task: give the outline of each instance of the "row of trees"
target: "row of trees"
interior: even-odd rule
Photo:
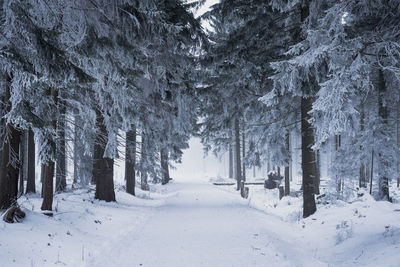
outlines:
[[[399,153],[399,130],[400,30],[399,26],[400,6],[398,1],[388,0],[347,1],[324,0],[246,0],[221,1],[203,16],[210,20],[214,30],[209,33],[211,41],[208,52],[202,59],[204,72],[201,89],[202,139],[209,149],[213,147],[217,150],[235,151],[233,157],[230,152],[237,182],[244,179],[241,160],[249,166],[260,166],[264,161],[284,167],[286,194],[289,194],[289,165],[291,154],[289,142],[291,133],[297,132],[301,137],[302,188],[304,201],[303,216],[307,217],[316,211],[315,197],[319,184],[318,151],[326,146],[330,139],[335,139],[334,162],[332,172],[338,191],[342,190],[343,180],[357,177],[360,187],[367,187],[367,173],[370,179],[375,172],[378,180],[377,198],[390,200],[389,181],[393,178],[398,179]],[[243,153],[246,142],[247,152]],[[242,154],[240,142],[242,138]]]
[[[113,178],[114,159],[121,157],[118,148],[119,133],[124,132],[125,156],[125,176],[127,193],[135,194],[135,174],[140,173],[142,190],[148,190],[147,178],[160,179],[165,185],[169,180],[168,165],[171,160],[179,161],[191,134],[196,131],[197,101],[194,85],[195,58],[205,40],[199,23],[189,10],[200,3],[194,2],[186,4],[178,0],[153,1],[125,0],[108,1],[104,0],[53,1],[33,0],[26,1],[4,0],[1,4],[0,52],[1,70],[5,75],[1,96],[4,104],[1,109],[3,119],[1,124],[2,144],[0,183],[0,208],[5,209],[15,204],[19,193],[23,193],[23,180],[27,177],[26,192],[35,192],[35,142],[42,167],[42,210],[52,210],[52,204],[55,178],[55,191],[63,191],[66,187],[66,157],[72,154],[74,165],[74,183],[84,185],[90,182],[96,184],[95,198],[108,201],[115,201]],[[18,187],[18,180],[22,186]]]

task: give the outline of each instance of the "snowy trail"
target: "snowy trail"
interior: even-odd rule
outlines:
[[[287,242],[291,229],[279,219],[248,207],[247,202],[230,193],[209,184],[193,183],[179,183],[174,185],[179,191],[167,200],[165,204],[155,209],[153,214],[146,223],[134,231],[128,232],[121,238],[104,245],[93,259],[85,266],[148,266],[152,267],[165,266],[326,266],[312,257],[297,240],[295,245]],[[285,236],[286,240],[282,240],[279,236]]]

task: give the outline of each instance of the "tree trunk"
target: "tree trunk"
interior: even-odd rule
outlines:
[[[314,188],[314,193],[317,195],[321,194],[320,193],[320,151],[318,150],[316,151],[315,152],[315,171]]]
[[[21,196],[24,192],[24,182],[26,179],[26,170],[25,166],[26,162],[25,158],[26,156],[26,149],[27,143],[26,145],[27,138],[26,131],[21,131],[20,133],[20,137],[19,156],[20,163],[19,166],[20,166],[19,173],[19,193]]]
[[[359,177],[359,188],[365,188],[366,186],[366,176],[365,165],[363,161],[361,160],[360,164]],[[364,111],[363,104],[361,104],[360,124],[360,129],[361,133],[363,133],[365,128],[364,123],[365,114]],[[363,147],[361,146],[360,145],[360,150],[363,151]]]
[[[4,131],[2,161],[0,172],[0,209],[7,209],[16,201],[18,193],[18,181],[20,164],[19,159],[20,132],[16,129],[12,123],[7,123],[4,129]],[[11,111],[11,104],[10,100],[11,94],[11,76],[6,73],[5,95],[6,111],[7,113]]]
[[[235,177],[237,184],[237,190],[240,190],[240,183],[242,179],[241,174],[241,164],[240,138],[240,133],[239,122],[238,118],[235,118],[234,124],[235,136],[235,165],[236,169],[235,173]]]
[[[130,194],[135,195],[135,175],[136,153],[136,130],[135,126],[132,125],[132,129],[126,132],[126,141],[125,162],[125,172],[126,188],[126,192]]]
[[[386,167],[390,164],[385,156],[379,153],[379,176],[378,181],[379,191],[379,195],[380,199],[384,199],[390,201],[389,190],[389,178],[385,175],[382,167],[384,166]],[[382,119],[384,124],[388,123],[389,112],[388,108],[384,104],[384,95],[386,92],[386,87],[383,70],[379,68],[379,80],[378,78],[379,84],[378,86],[379,90],[378,95],[379,111],[379,115]]]
[[[55,167],[55,161],[49,160],[44,163],[44,171],[42,187],[43,202],[42,203],[41,210],[52,210],[53,196],[54,173]],[[58,91],[54,88],[50,88],[47,93],[47,96],[52,98],[54,104],[57,108],[58,95]],[[50,146],[50,150],[56,152],[56,143],[53,137],[47,141],[49,146]],[[54,119],[51,123],[55,131],[57,126],[57,120]]]
[[[397,145],[399,148],[400,144],[400,109],[400,101],[397,102],[396,123],[396,139]],[[397,187],[399,187],[400,185],[400,173],[399,166],[400,168],[400,163],[398,160],[397,165]]]
[[[243,167],[242,174],[242,180],[245,181],[246,181],[246,174],[245,159],[246,155],[245,150],[246,152],[245,147],[246,147],[245,144],[246,143],[245,138],[245,127],[244,120],[243,118],[242,131],[242,169]]]
[[[96,184],[98,175],[97,174],[99,171],[103,162],[102,160],[104,155],[105,139],[105,138],[100,130],[103,124],[103,118],[101,113],[97,108],[96,110],[96,131],[99,131],[98,132],[95,139],[94,146],[93,161],[92,176],[91,182],[92,184]]]
[[[59,105],[60,115],[57,124],[57,131],[58,135],[57,146],[57,156],[56,160],[57,164],[56,173],[56,191],[61,192],[65,190],[66,186],[66,160],[65,137],[65,122],[66,106],[64,101],[59,100],[58,105]]]
[[[228,150],[229,156],[229,178],[233,178],[233,155],[232,142],[233,144],[232,135],[232,129],[231,125],[232,125],[230,122],[229,129],[229,152]]]
[[[314,143],[314,135],[312,127],[309,122],[310,116],[309,112],[312,110],[312,102],[311,98],[301,97],[301,122],[302,144],[302,169],[303,175],[302,179],[303,197],[303,217],[305,218],[315,213],[316,209],[315,198],[314,194],[315,190],[314,188],[315,170],[315,154],[311,147]]]
[[[371,163],[370,178],[370,194],[372,194],[372,186],[373,180],[374,164],[374,150],[372,150],[371,159]]]
[[[77,184],[80,177],[79,168],[82,166],[79,166],[79,159],[81,158],[82,150],[81,152],[82,147],[80,145],[79,129],[80,125],[79,115],[75,111],[74,122],[74,143],[73,148],[74,146],[73,157],[73,185]]]
[[[47,164],[43,165],[44,167],[44,173],[43,180],[44,178],[43,187],[43,200],[41,208],[41,210],[52,210],[53,196],[53,186],[54,174],[55,164],[53,161],[49,161]]]
[[[141,157],[141,189],[145,191],[149,191],[148,178],[148,164],[147,145],[148,140],[147,139],[144,132],[142,130],[142,134]]]
[[[26,193],[34,193],[36,192],[35,183],[35,149],[34,132],[30,129],[29,129],[27,134],[28,138],[27,143],[27,180]]]
[[[168,161],[168,152],[167,148],[162,148],[160,154],[161,160],[162,178],[162,184],[164,185],[168,183],[170,179]]]
[[[340,149],[341,145],[341,135],[335,135],[335,150],[338,151]],[[336,175],[337,191],[338,193],[341,192],[341,179]]]
[[[286,135],[286,148],[288,152],[289,157],[288,160],[287,164],[285,167],[284,174],[285,178],[285,182],[284,195],[286,196],[290,195],[290,177],[289,173],[290,169],[290,136],[289,131]]]
[[[74,131],[74,158],[73,162],[74,166],[74,184],[79,182],[81,186],[85,187],[91,182],[93,175],[93,150],[94,146],[93,141],[90,137],[88,138],[83,138],[83,132],[82,128],[84,123],[82,119],[79,114],[75,113],[74,124],[75,124]],[[86,147],[92,147],[91,151],[86,151]],[[89,144],[84,143],[88,142]]]
[[[97,109],[96,112],[96,126],[98,133],[97,141],[95,145],[95,152],[97,152],[94,157],[93,170],[93,179],[96,183],[95,199],[103,200],[107,202],[115,201],[115,195],[113,177],[113,173],[114,161],[112,158],[104,157],[105,147],[108,141],[108,134],[107,129],[104,123],[104,119],[101,111]]]
[[[45,169],[45,165],[43,164],[41,164],[41,173],[40,177],[41,187],[41,196],[43,199],[44,185]]]

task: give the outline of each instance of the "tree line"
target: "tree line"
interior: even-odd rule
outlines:
[[[35,148],[41,165],[42,199],[41,210],[52,211],[53,193],[66,190],[67,158],[73,160],[73,186],[85,186],[91,183],[96,185],[95,199],[115,202],[113,172],[114,160],[122,157],[125,161],[126,192],[135,195],[136,174],[140,174],[140,182],[142,190],[148,190],[148,179],[169,183],[169,161],[180,161],[183,149],[188,147],[188,140],[197,127],[197,102],[194,84],[196,66],[195,59],[206,39],[199,22],[190,11],[200,3],[184,3],[178,0],[155,1],[121,0],[95,0],[61,1],[33,0],[25,1],[7,0],[1,1],[0,58],[3,77],[2,81],[1,134],[0,209],[6,209],[17,204],[16,200],[22,193],[35,193]],[[117,151],[122,139],[126,151]]]
[[[289,168],[295,152],[290,142],[296,134],[301,140],[301,156],[303,207],[303,216],[307,217],[316,211],[315,195],[319,193],[320,165],[320,151],[333,143],[331,175],[338,193],[342,191],[345,180],[357,182],[359,188],[370,186],[371,194],[374,174],[378,185],[376,199],[392,200],[389,193],[390,181],[396,180],[399,187],[399,136],[400,27],[400,2],[391,0],[342,1],[328,0],[242,0],[226,1],[222,0],[203,15],[214,28],[209,32],[210,44],[206,54],[202,57],[201,108],[202,118],[201,137],[208,150],[229,152],[229,176],[236,178],[239,190],[239,182],[245,179],[245,167],[260,166],[264,164],[274,165],[277,172],[282,172],[285,179],[285,193],[290,194]]]
[[[338,192],[343,190],[344,181],[356,179],[360,188],[370,186],[375,173],[378,186],[376,198],[390,200],[389,185],[396,178],[399,186],[399,146],[400,8],[397,0],[336,1],[332,0],[222,0],[197,20],[192,13],[206,1],[152,0],[79,0],[75,1],[19,0],[2,0],[1,4],[0,63],[4,76],[2,80],[1,133],[0,208],[6,209],[16,203],[19,194],[23,193],[26,178],[26,192],[35,192],[34,166],[36,145],[41,165],[43,210],[52,210],[53,190],[62,191],[66,188],[66,158],[71,156],[74,166],[74,185],[96,184],[95,199],[115,201],[113,173],[114,160],[124,156],[127,193],[135,194],[136,175],[140,173],[140,185],[143,190],[148,190],[148,178],[166,183],[170,180],[168,169],[169,161],[179,161],[190,137],[200,136],[206,150],[229,151],[229,176],[236,178],[238,186],[245,179],[246,169],[268,163],[284,174],[286,195],[290,193],[290,164],[293,154],[291,142],[294,134],[301,138],[301,154],[303,205],[303,216],[307,217],[316,211],[315,197],[319,189],[319,151],[334,142],[332,176]],[[203,30],[200,20],[207,20],[212,29]],[[121,137],[125,146],[125,152],[118,151]]]

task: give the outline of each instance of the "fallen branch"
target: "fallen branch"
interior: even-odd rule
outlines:
[[[24,219],[26,215],[20,208],[18,204],[14,204],[6,210],[3,216],[3,221],[7,222],[8,223],[13,223],[22,221],[23,217]]]

